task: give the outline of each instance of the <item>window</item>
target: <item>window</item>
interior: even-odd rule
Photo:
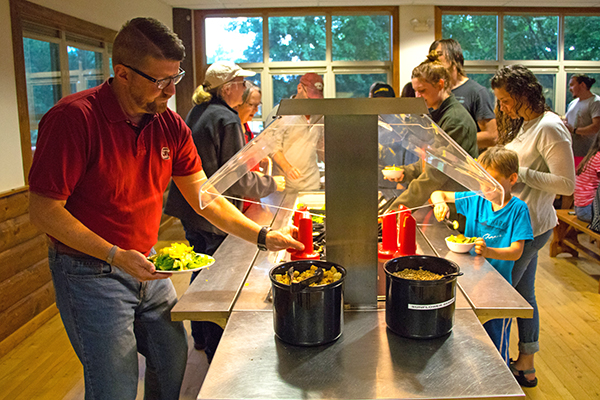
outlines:
[[[13,55],[15,62],[15,71],[22,155],[25,180],[27,182],[33,154],[37,140],[38,124],[44,114],[58,101],[66,95],[96,86],[108,78],[111,67],[110,52],[116,31],[93,24],[24,0],[10,2],[13,31]]]
[[[560,9],[524,9],[515,11],[515,8],[492,11],[488,8],[471,8],[468,13],[463,12],[460,7],[441,7],[442,38],[455,38],[461,44],[465,58],[465,70],[469,76],[485,87],[490,88],[490,80],[497,69],[506,65],[518,63],[526,66],[535,73],[543,87],[547,103],[556,113],[564,114],[572,96],[568,89],[568,83],[571,76],[576,73],[584,73],[595,78],[600,77],[600,35],[597,27],[600,22],[600,13],[593,13],[586,9],[565,11]]]
[[[393,56],[393,45],[394,29],[398,29],[393,17],[399,13],[397,7],[374,7],[368,8],[354,7],[334,8],[320,7],[316,13],[314,7],[305,13],[283,9],[271,10],[263,12],[255,10],[229,11],[195,11],[195,16],[204,22],[204,38],[196,37],[196,52],[201,55],[203,65],[197,66],[203,71],[209,65],[218,60],[232,60],[244,68],[258,72],[252,80],[261,87],[263,105],[253,120],[253,128],[261,125],[274,106],[281,101],[296,94],[300,77],[307,72],[314,72],[324,77],[324,97],[367,97],[371,84],[376,81],[382,81],[397,85],[398,65]]]
[[[42,117],[58,100],[67,95],[91,88],[100,84],[108,77],[107,70],[103,66],[108,63],[108,48],[105,43],[42,26],[31,24],[25,24],[23,32],[23,44],[25,64],[30,127],[31,148],[34,152],[37,139],[38,125]]]

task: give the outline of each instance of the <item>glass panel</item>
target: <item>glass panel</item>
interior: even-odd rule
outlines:
[[[245,17],[237,18],[207,18],[205,21],[207,64],[211,64],[217,61],[229,60],[236,63],[259,62],[263,62],[263,19],[260,17],[249,18]]]
[[[538,80],[543,87],[543,94],[546,100],[546,104],[553,110],[555,109],[556,78],[556,74],[535,74]]]
[[[380,115],[378,126],[379,147],[391,148],[398,145],[428,163],[427,169],[440,171],[457,182],[496,203],[502,205],[504,196],[503,188],[462,148],[427,116],[404,114],[400,115]],[[316,153],[320,153],[324,130],[324,119],[320,116],[313,116],[308,124],[305,116],[282,116],[269,125],[259,136],[254,139],[251,146],[246,146],[217,171],[202,187],[199,194],[201,208],[206,207],[212,200],[221,195],[263,158],[281,150],[282,144],[287,157],[291,155],[296,156],[295,162],[288,158],[291,164],[316,164]],[[290,130],[294,130],[302,134],[289,135]]]
[[[586,73],[584,74],[588,76],[591,78],[595,79],[597,83],[593,84],[595,85],[590,88],[591,92],[597,95],[600,95],[600,87],[598,87],[598,84],[600,84],[600,73]],[[576,74],[574,73],[568,73],[567,76],[567,85],[566,90],[567,94],[565,106],[565,110],[566,110],[568,105],[574,98],[572,94],[569,90],[569,84],[571,77]]]
[[[497,60],[497,40],[498,36],[497,27],[497,15],[442,15],[442,38],[453,38],[461,44],[465,60]]]
[[[332,16],[332,54],[333,60],[342,61],[361,61],[365,60],[374,61],[378,60],[387,61],[391,59],[390,55],[391,41],[391,17],[386,15],[373,15],[369,16]]]
[[[326,35],[325,30],[326,16],[299,16],[297,17],[269,17],[269,59],[272,61],[314,61],[325,60],[326,54]]]
[[[558,32],[558,16],[509,16],[504,16],[504,60],[557,60],[558,54],[557,50]]]
[[[369,97],[369,90],[372,84],[378,81],[383,82],[387,82],[387,74],[341,74],[335,75],[336,89],[336,98],[365,98]]]
[[[600,16],[565,16],[565,47],[564,56],[565,60],[583,60],[596,61],[600,60],[600,37],[598,29],[600,25]]]
[[[37,131],[39,122],[42,117],[62,96],[59,50],[59,44],[25,38],[23,39],[26,72],[27,92],[29,111],[31,139],[32,149],[37,141]]]
[[[69,70],[71,86],[76,85],[75,90],[71,89],[72,93],[78,92],[98,85],[103,82],[103,78],[102,53],[93,51],[85,50],[70,46],[67,47],[69,62]]]

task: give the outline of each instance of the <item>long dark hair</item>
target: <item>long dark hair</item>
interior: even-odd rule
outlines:
[[[542,113],[551,109],[546,104],[542,86],[532,72],[522,65],[510,65],[498,70],[491,81],[491,85],[492,89],[504,89],[516,102],[516,109],[517,113],[522,107],[527,107],[537,113]],[[523,123],[524,119],[520,117],[513,119],[501,111],[499,101],[497,101],[495,109],[496,119],[499,135],[498,144],[505,144],[511,142],[516,136]]]
[[[596,153],[600,151],[600,135],[596,135],[596,136],[591,146],[583,160],[579,164],[577,169],[576,174],[579,175],[584,172],[588,163],[596,154]]]

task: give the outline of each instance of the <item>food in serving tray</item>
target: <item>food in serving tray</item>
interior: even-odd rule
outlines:
[[[390,170],[397,171],[402,170],[402,168],[394,165],[390,166],[386,166],[385,165],[384,170]]]
[[[418,270],[407,268],[403,270],[392,273],[393,275],[404,279],[415,280],[429,280],[427,281],[435,280],[443,279],[443,275],[437,274],[427,270],[423,270],[420,266]]]
[[[456,236],[450,235],[447,240],[451,242],[458,243],[474,243],[477,238],[475,237],[466,238],[463,234],[460,234]]]
[[[211,256],[194,252],[193,247],[182,243],[172,243],[172,245],[161,249],[155,255],[148,257],[149,261],[153,262],[157,270],[166,271],[182,271],[200,268],[201,267],[212,264],[214,260]]]
[[[336,267],[332,267],[328,270],[324,269],[323,277],[321,281],[310,284],[309,286],[317,286],[326,285],[334,282],[342,278],[342,273],[337,271]],[[297,283],[306,279],[314,275],[317,270],[317,266],[313,265],[309,269],[301,273],[298,271],[294,271],[293,276],[293,283]],[[274,276],[277,281],[278,282],[286,285],[290,285],[290,277],[286,274],[275,274]]]

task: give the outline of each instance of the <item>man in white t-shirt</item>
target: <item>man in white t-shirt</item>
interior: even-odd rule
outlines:
[[[320,189],[320,174],[317,162],[322,156],[323,148],[323,124],[314,125],[324,117],[320,116],[292,116],[277,144],[277,151],[273,154],[274,168],[274,173],[286,175],[286,190],[299,191],[316,190]],[[307,73],[301,77],[297,89],[296,99],[318,99],[323,98],[323,81],[321,76],[315,73]]]
[[[570,80],[569,85],[569,90],[575,98],[569,105],[567,111],[564,122],[572,137],[572,145],[576,168],[585,156],[590,148],[593,141],[600,129],[600,96],[594,94],[590,90],[596,79],[594,79],[582,74],[578,74],[573,76]]]

